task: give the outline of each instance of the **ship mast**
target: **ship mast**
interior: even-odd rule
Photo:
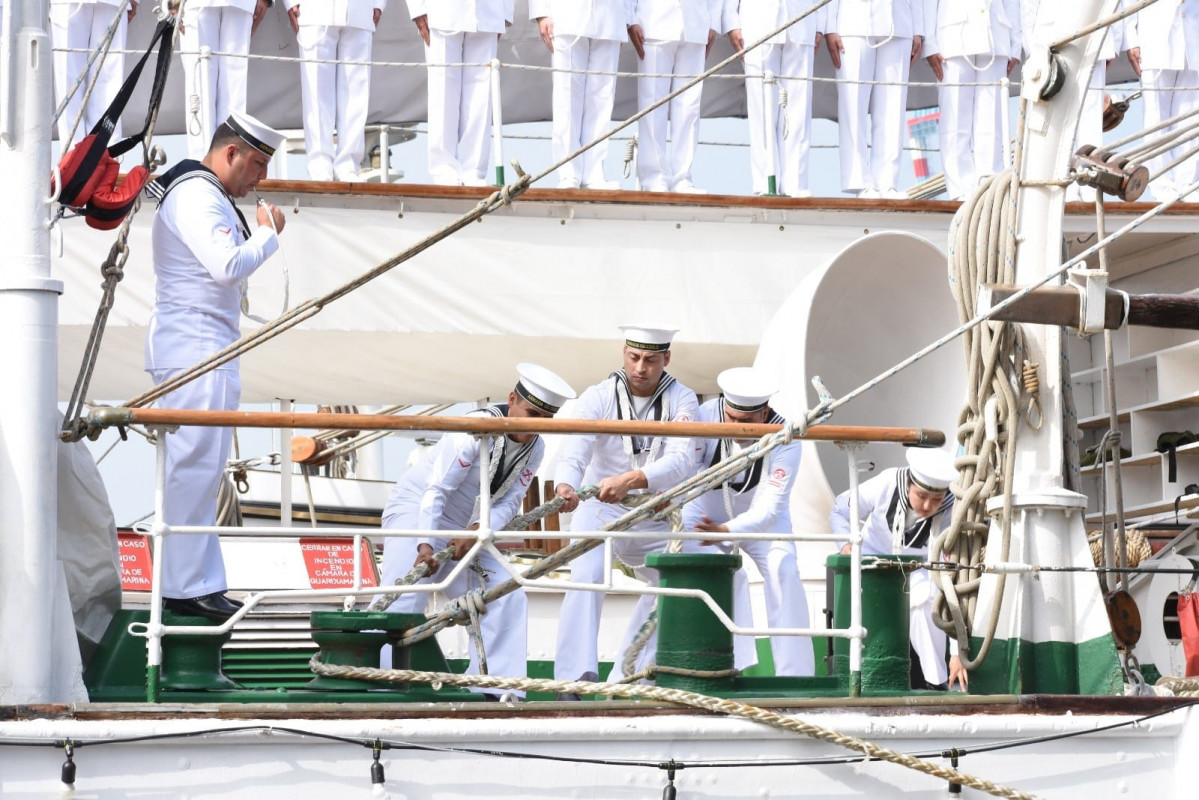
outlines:
[[[0,664],[0,704],[56,702],[53,677],[57,660],[53,651],[52,621],[55,602],[57,507],[56,397],[58,297],[63,285],[50,276],[50,196],[52,95],[51,88],[52,52],[48,24],[47,0],[9,0],[5,3],[0,98],[0,172],[6,188],[0,201],[0,240],[5,248],[0,263],[0,369],[6,388],[0,394],[0,641],[5,642]]]

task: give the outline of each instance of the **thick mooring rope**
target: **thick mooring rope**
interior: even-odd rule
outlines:
[[[890,762],[950,782],[970,787],[994,796],[1019,800],[1032,800],[1034,796],[957,770],[794,718],[781,715],[760,707],[683,690],[639,684],[632,684],[505,677],[329,665],[323,663],[318,652],[309,663],[310,669],[319,676],[381,682],[408,683],[412,682],[486,689],[519,690],[530,692],[592,694],[659,701],[745,719],[781,730],[803,735],[864,754],[870,758]]]

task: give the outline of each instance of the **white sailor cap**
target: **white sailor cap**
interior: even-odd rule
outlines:
[[[767,405],[770,399],[778,390],[777,385],[763,372],[751,367],[739,367],[725,370],[718,375],[717,382],[723,393],[726,406],[735,410],[745,412],[758,411]]]
[[[274,155],[277,149],[283,144],[285,136],[259,120],[245,113],[232,111],[225,123],[241,138],[254,148],[269,157]]]
[[[556,414],[565,401],[576,398],[576,393],[566,381],[553,372],[541,366],[530,363],[519,363],[516,368],[520,377],[515,389],[516,393],[537,408],[551,414]]]
[[[673,337],[677,332],[676,328],[624,325],[619,327],[625,336],[625,344],[630,348],[647,351],[658,352],[669,350]]]
[[[910,478],[919,488],[932,492],[945,492],[958,475],[953,457],[942,449],[917,448],[909,448],[906,455],[910,470]]]

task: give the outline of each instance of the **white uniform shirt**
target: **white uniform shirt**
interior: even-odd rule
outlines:
[[[683,437],[663,437],[651,447],[633,456],[634,464],[626,452],[623,437],[610,435],[571,435],[566,438],[555,471],[555,482],[578,489],[582,486],[596,483],[606,477],[622,474],[633,469],[640,469],[647,478],[649,491],[658,492],[676,484],[695,473],[697,454],[693,440]],[[619,419],[615,377],[589,387],[571,407],[569,418],[612,420]],[[694,392],[677,381],[664,392],[663,412],[668,421],[683,422],[693,421],[698,411],[698,402]]]
[[[926,32],[925,17],[925,0],[833,0],[826,8],[827,32],[851,36],[898,38],[911,38],[916,35],[924,36]]]
[[[427,14],[429,27],[442,32],[456,33],[465,32],[481,32],[501,34],[514,19],[514,0],[407,0],[411,19]]]
[[[1142,43],[1141,64],[1143,70],[1199,70],[1199,0],[1161,0],[1131,16],[1134,41]]]
[[[721,32],[725,33],[740,28],[746,44],[751,44],[798,16],[806,10],[816,4],[817,0],[726,0],[723,13]],[[827,7],[822,7],[782,33],[771,38],[767,43],[774,44],[790,43],[795,44],[814,45],[817,32],[824,33]]]
[[[1120,53],[1137,46],[1135,25],[1136,15],[1111,25],[1100,49],[1099,60],[1106,61],[1114,58]],[[1022,0],[1020,5],[1021,13],[1022,41],[1023,51],[1026,56],[1032,44],[1035,26],[1040,7],[1040,0]],[[1163,0],[1163,3],[1157,3],[1154,7],[1170,8],[1174,0]],[[1117,5],[1117,11],[1123,10],[1126,0],[1121,0]],[[1055,7],[1050,3],[1050,14]]]
[[[863,543],[861,552],[865,555],[901,554],[906,555],[926,555],[928,551],[928,542],[918,547],[893,546],[893,531],[887,520],[887,515],[897,490],[897,468],[889,468],[859,485],[859,515],[862,522]],[[849,491],[837,495],[830,517],[830,523],[833,533],[848,537],[851,531],[849,508]],[[930,538],[949,526],[952,518],[951,509],[945,509],[934,522]],[[902,509],[897,509],[895,513],[901,513]]]
[[[626,0],[627,13],[633,24],[640,25],[646,40],[673,42],[679,41],[696,44],[707,44],[710,31],[721,29],[721,19],[723,0]]]
[[[188,368],[239,339],[239,321],[242,283],[278,249],[276,234],[269,226],[257,226],[247,241],[242,237],[237,216],[229,198],[207,179],[192,176],[173,188],[161,204],[152,224],[152,253],[157,291],[146,344],[145,361],[146,370]],[[222,368],[236,370],[237,360],[232,360]]]
[[[935,13],[928,22],[928,37],[921,54],[925,57],[939,53],[945,58],[980,55],[1007,58],[1020,57],[1022,48],[1020,0],[938,0],[935,4]]]
[[[300,13],[297,21],[300,26],[330,26],[355,28],[373,31],[375,27],[373,14],[376,9],[382,11],[386,6],[386,0],[284,0],[284,6],[289,11],[296,6],[300,6]]]
[[[463,530],[479,520],[472,518],[480,492],[479,447],[483,440],[466,433],[446,433],[428,455],[405,473],[391,490],[383,515],[384,519],[401,510],[417,510],[417,524],[413,527],[423,530]],[[534,442],[527,462],[506,493],[492,504],[490,519],[491,530],[500,530],[519,512],[523,499],[544,455],[544,442],[539,436]]]
[[[684,528],[690,531],[705,515],[715,522],[726,525],[731,533],[753,532],[758,533],[771,532],[790,533],[792,529],[789,511],[789,499],[801,457],[802,442],[795,441],[775,448],[759,462],[761,466],[756,485],[739,492],[734,486],[745,482],[750,470],[738,474],[731,483],[729,493],[734,516],[730,518],[725,504],[723,487],[717,487],[684,506]],[[700,405],[698,422],[723,422],[723,409],[719,398]],[[721,441],[716,439],[697,439],[702,445],[699,468],[704,470],[713,463]]]
[[[589,39],[624,42],[628,37],[627,28],[630,23],[625,0],[529,0],[530,19],[535,20],[544,17],[551,17],[555,35],[584,37]]]

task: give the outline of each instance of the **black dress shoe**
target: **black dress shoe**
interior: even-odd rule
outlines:
[[[581,701],[580,694],[573,692],[558,692],[555,699],[559,701]],[[590,682],[598,682],[598,675],[593,671],[585,671],[578,679],[579,681]]]
[[[224,622],[242,608],[243,604],[227,597],[224,592],[217,592],[206,595],[187,599],[164,598],[164,609],[182,615],[202,617],[220,622]]]

